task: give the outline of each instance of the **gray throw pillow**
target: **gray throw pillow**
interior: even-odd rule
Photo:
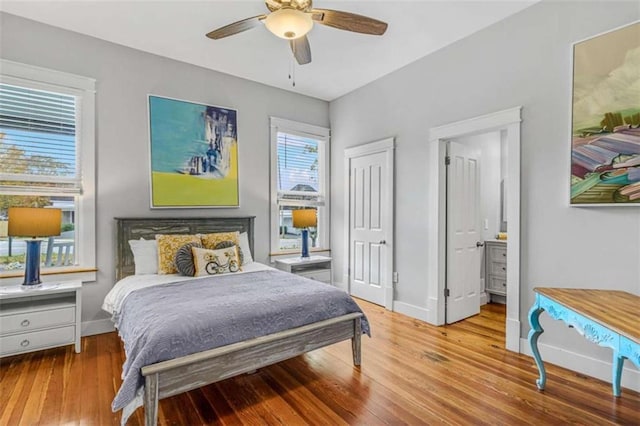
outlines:
[[[195,266],[194,262],[191,247],[203,248],[200,243],[189,243],[184,245],[177,251],[175,259],[175,264],[176,268],[181,275],[190,276],[195,276]]]

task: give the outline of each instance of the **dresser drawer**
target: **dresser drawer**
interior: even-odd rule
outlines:
[[[326,269],[324,270],[318,270],[298,272],[297,274],[304,277],[318,281],[326,283],[331,283],[331,269]]]
[[[502,294],[506,294],[506,279],[498,277],[490,276],[490,277],[487,289],[489,291]]]
[[[489,255],[492,262],[493,261],[502,262],[506,262],[507,260],[507,251],[505,247],[501,247],[491,246]]]
[[[489,274],[496,275],[502,277],[506,277],[506,267],[507,267],[506,263],[492,261],[490,264]]]
[[[71,326],[61,327],[53,329],[38,331],[5,336],[0,337],[0,355],[8,355],[23,352],[28,352],[36,349],[59,346],[73,343],[75,339],[75,326]]]
[[[44,328],[53,327],[66,324],[73,324],[75,321],[75,307],[71,307],[64,308],[12,314],[0,316],[0,333],[4,335],[17,332],[24,332]]]

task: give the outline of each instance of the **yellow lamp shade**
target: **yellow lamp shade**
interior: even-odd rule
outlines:
[[[317,213],[316,209],[299,209],[292,211],[293,227],[298,228],[315,227],[317,224]]]
[[[13,207],[8,209],[8,236],[41,237],[55,236],[60,235],[61,227],[61,210],[51,208],[31,208]]]

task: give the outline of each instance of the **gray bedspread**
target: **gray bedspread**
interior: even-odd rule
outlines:
[[[123,383],[112,404],[113,411],[127,407],[123,412],[123,424],[139,403],[132,404],[144,384],[141,368],[147,365],[305,325],[354,312],[361,312],[360,308],[347,293],[332,286],[280,271],[267,270],[250,273],[203,278],[156,286],[132,292],[124,301],[121,311],[114,313],[113,319],[124,344],[126,356],[122,374]],[[362,332],[369,334],[369,325],[364,315],[362,321]]]

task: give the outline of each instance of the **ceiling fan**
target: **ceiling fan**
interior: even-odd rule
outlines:
[[[387,28],[387,23],[364,16],[342,11],[323,9],[316,9],[312,7],[312,0],[265,0],[266,5],[270,13],[256,16],[238,21],[209,32],[206,36],[212,39],[221,39],[253,28],[263,23],[272,33],[281,38],[289,40],[292,51],[297,62],[302,65],[312,62],[309,42],[306,35],[316,23],[343,30],[365,34],[376,35],[383,35]]]

